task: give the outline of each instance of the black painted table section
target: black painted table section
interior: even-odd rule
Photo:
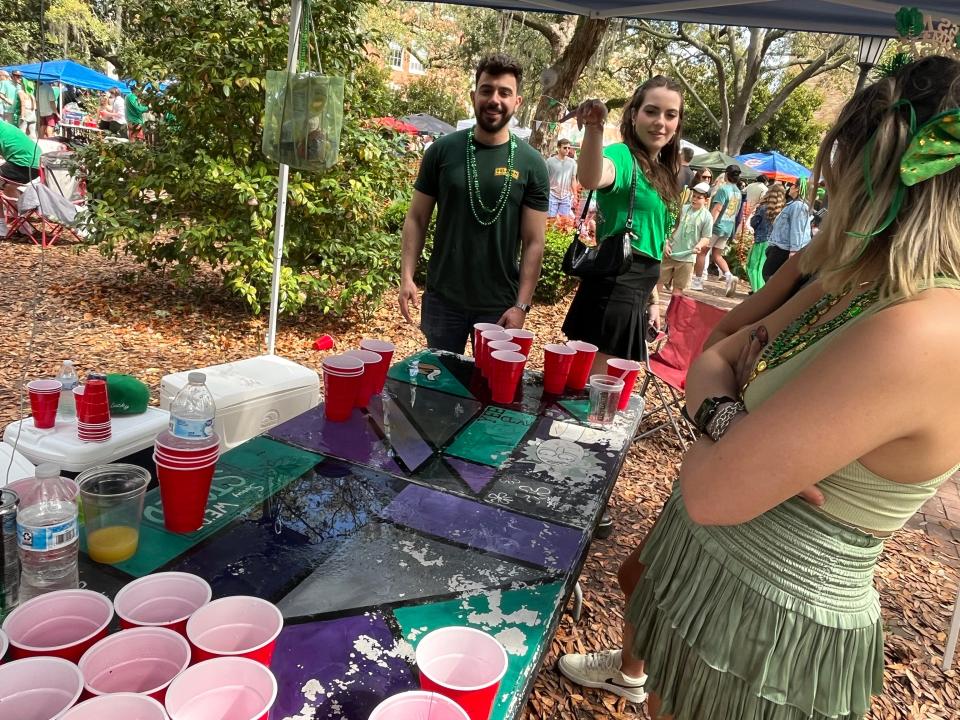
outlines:
[[[418,686],[412,651],[421,637],[432,629],[453,624],[471,625],[494,635],[507,648],[510,664],[491,718],[512,718],[519,715],[585,559],[591,536],[614,485],[642,413],[642,401],[635,396],[609,429],[586,425],[586,397],[544,397],[537,373],[527,373],[513,405],[493,405],[469,358],[425,351],[394,366],[383,393],[345,423],[327,423],[322,405],[224,454],[217,466],[204,526],[195,533],[178,535],[165,531],[157,490],[148,493],[138,554],[115,567],[98,565],[81,555],[81,582],[111,596],[131,578],[166,569],[193,572],[210,581],[216,597],[249,593],[277,603],[287,620],[272,665],[281,688],[270,720],[366,719],[374,706],[387,696]]]

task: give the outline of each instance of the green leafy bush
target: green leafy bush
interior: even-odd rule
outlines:
[[[89,192],[88,237],[108,257],[124,251],[152,269],[164,268],[185,283],[201,268],[214,268],[228,289],[258,313],[269,297],[278,168],[260,153],[266,70],[285,67],[288,6],[284,0],[238,0],[212,8],[206,0],[141,0],[135,17],[146,39],[135,62],[141,78],[154,84],[175,78],[162,95],[147,89],[141,95],[157,116],[169,119],[156,128],[156,145],[91,145],[80,153],[87,172]],[[411,182],[409,158],[377,130],[364,127],[368,111],[377,109],[386,94],[364,58],[363,37],[355,31],[358,0],[334,0],[313,6],[323,69],[348,78],[339,163],[323,176],[290,172],[280,304],[282,312],[293,313],[308,305],[333,314],[372,306],[399,281],[399,249],[387,227],[386,208]]]
[[[574,231],[573,225],[569,221],[563,220],[559,222],[549,221],[546,228],[544,258],[540,277],[535,294],[535,299],[541,303],[554,304],[563,300],[573,289],[576,285],[576,279],[564,274],[561,268],[564,255],[571,241]]]

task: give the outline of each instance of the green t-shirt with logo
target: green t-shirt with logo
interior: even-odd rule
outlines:
[[[634,251],[661,261],[665,242],[672,228],[672,223],[667,206],[645,176],[641,167],[637,163],[637,179],[633,217],[633,228],[634,238],[631,244]],[[597,191],[598,222],[597,237],[604,238],[624,231],[629,209],[629,194],[634,164],[634,159],[628,146],[623,143],[608,145],[603,152],[604,157],[612,161],[616,170],[616,176],[612,185]]]
[[[512,182],[506,205],[498,220],[490,226],[480,225],[471,209],[467,183],[467,129],[441,137],[426,150],[415,185],[416,190],[437,200],[436,230],[427,272],[427,289],[438,294],[447,303],[463,310],[480,313],[502,312],[516,303],[519,284],[520,229],[522,212],[525,206],[540,212],[548,209],[549,181],[545,160],[526,142],[517,138]],[[474,140],[478,183],[483,204],[489,208],[496,206],[506,177],[510,143],[489,147]],[[484,221],[492,217],[476,204],[478,214]]]
[[[710,202],[711,211],[715,205],[720,205],[721,209],[713,228],[713,234],[718,237],[727,238],[731,236],[733,232],[737,214],[742,200],[742,193],[734,183],[724,182],[717,189]]]
[[[32,168],[39,168],[40,152],[36,142],[29,137],[15,125],[0,121],[0,154],[4,161],[23,167]]]

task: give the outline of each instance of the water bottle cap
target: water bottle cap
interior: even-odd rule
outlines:
[[[188,373],[188,382],[194,384],[204,384],[206,379],[205,373],[196,371]]]
[[[63,364],[72,366],[75,363],[71,360],[68,359],[63,361]]]
[[[39,479],[46,478],[60,477],[60,467],[54,463],[42,463],[35,468],[35,477]]]

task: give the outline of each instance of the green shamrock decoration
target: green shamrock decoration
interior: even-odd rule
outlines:
[[[955,108],[937,115],[918,129],[901,159],[900,177],[903,184],[909,187],[935,176],[949,172],[960,166],[960,108]]]
[[[923,15],[919,9],[915,7],[901,7],[895,15],[897,33],[902,37],[917,37],[924,31],[924,20]]]

